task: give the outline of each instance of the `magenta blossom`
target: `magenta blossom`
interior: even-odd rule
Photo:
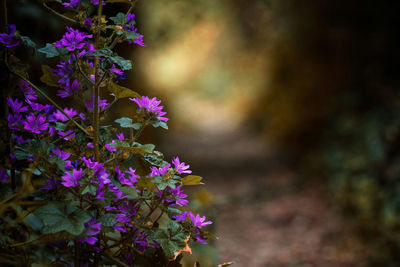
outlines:
[[[161,176],[165,174],[166,174],[167,171],[171,165],[169,164],[168,164],[164,166],[159,168],[155,167],[154,166],[150,168],[151,172],[149,175],[150,177]]]
[[[37,118],[33,113],[30,113],[30,115],[26,117],[26,121],[22,122],[24,123],[24,128],[27,130],[29,130],[34,133],[40,134],[42,130],[43,131],[44,131],[48,129],[49,123],[46,123],[46,116],[41,115],[43,114],[38,114]]]
[[[181,190],[181,185],[180,185],[175,188],[176,189],[169,188],[169,191],[174,195],[175,199],[175,203],[180,206],[188,205],[189,201],[183,198],[187,198],[187,195],[183,193],[183,190]]]
[[[155,97],[151,99],[150,98],[146,96],[142,96],[142,98],[129,98],[130,100],[134,102],[138,105],[140,109],[143,108],[156,115],[158,120],[163,121],[165,122],[169,120],[168,118],[164,117],[163,116],[167,113],[163,111],[162,112],[163,106],[158,105],[162,102]]]
[[[37,95],[34,90],[33,90],[31,85],[30,85],[26,82],[23,79],[18,85],[23,93],[26,99],[29,100],[37,100]]]
[[[54,154],[55,155],[64,161],[68,159],[71,155],[72,154],[61,150],[58,148],[52,148],[51,150]]]
[[[9,33],[0,33],[0,42],[4,44],[7,47],[14,47],[19,45],[20,43],[19,39],[17,39],[14,35],[14,34],[16,30],[16,26],[11,24],[6,26]]]
[[[174,164],[175,168],[176,171],[180,174],[185,173],[189,174],[193,172],[192,171],[187,169],[191,166],[185,164],[184,162],[180,162],[179,157],[175,157],[171,162]]]
[[[59,110],[58,110],[53,113],[54,118],[57,120],[64,122],[69,120],[67,116],[66,116]],[[72,108],[64,108],[64,112],[70,117],[73,118],[76,114],[77,116],[77,111]]]
[[[66,187],[74,187],[79,185],[79,184],[78,180],[83,177],[84,174],[82,174],[82,168],[78,169],[80,170],[74,169],[73,168],[72,173],[70,172],[65,172],[65,175],[61,177],[63,180],[62,185],[64,185]]]
[[[124,140],[124,136],[123,132],[119,132],[121,133],[116,133],[116,135],[118,139],[118,140],[123,141]]]
[[[201,227],[211,224],[213,223],[210,221],[208,221],[204,222],[206,218],[205,216],[202,217],[198,214],[195,216],[190,210],[188,214],[190,219],[192,220],[194,226]]]
[[[62,5],[66,6],[64,7],[68,7],[75,8],[80,2],[80,0],[69,0],[68,2],[63,2]]]
[[[7,119],[8,123],[8,127],[13,130],[19,130],[19,129],[15,127],[23,124],[22,115],[23,114],[10,114],[12,113],[8,114]]]
[[[94,245],[98,240],[99,239],[94,236],[96,235],[100,232],[102,223],[94,223],[96,222],[96,218],[94,216],[92,219],[85,223],[84,224],[86,231],[83,238],[81,237],[80,236],[77,240],[82,243],[86,243],[85,242],[91,245]]]
[[[124,72],[116,67],[115,68],[115,64],[114,63],[110,69],[110,71],[119,75],[123,75],[124,73]]]
[[[86,108],[87,106],[88,111],[92,112],[94,108],[94,99],[93,95],[91,95],[91,99],[88,101],[85,100]],[[100,110],[104,110],[109,104],[108,102],[107,104],[107,100],[101,100],[99,96],[99,108]]]
[[[25,112],[28,110],[28,107],[24,106],[26,107],[21,106],[23,105],[23,102],[18,102],[18,99],[15,99],[15,101],[10,97],[7,99],[8,105],[14,113],[18,113]]]
[[[56,42],[56,46],[55,44],[54,47],[64,47],[68,50],[70,51],[74,51],[79,49],[83,49],[86,44],[84,41],[87,38],[91,38],[94,36],[84,33],[86,32],[81,32],[70,27],[67,27],[67,31],[64,35],[61,40]]]

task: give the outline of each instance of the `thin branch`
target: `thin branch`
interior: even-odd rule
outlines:
[[[64,19],[74,23],[78,23],[79,22],[75,20],[63,15],[60,13],[51,8],[44,2],[43,5],[45,7],[54,14]]]
[[[94,144],[95,160],[99,162],[99,106],[99,85],[100,87],[99,78],[99,57],[96,57],[95,62],[95,84],[93,88],[94,92],[94,110],[93,114],[94,128]],[[97,29],[96,34],[95,45],[96,49],[99,49],[101,30],[101,24],[102,6],[103,0],[99,0],[98,6],[97,19]]]

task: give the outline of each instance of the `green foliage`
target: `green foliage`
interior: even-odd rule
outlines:
[[[69,203],[49,203],[41,207],[33,212],[33,216],[34,215],[42,220],[43,226],[41,232],[45,234],[52,234],[57,233],[62,231],[66,231],[73,235],[78,235],[82,233],[85,228],[84,223],[90,219],[90,217],[87,213],[80,209],[76,207],[76,203],[71,202]]]

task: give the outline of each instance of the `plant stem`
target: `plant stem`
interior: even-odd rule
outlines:
[[[99,162],[99,135],[98,137],[99,131],[99,89],[100,85],[99,78],[99,57],[96,57],[95,64],[95,84],[93,88],[94,90],[94,111],[93,115],[94,127],[94,140],[95,160]],[[97,29],[96,33],[95,46],[98,51],[100,49],[99,44],[101,32],[101,24],[102,6],[103,0],[99,0],[98,6],[97,19]]]
[[[64,19],[74,23],[78,23],[79,22],[75,20],[63,15],[51,8],[45,3],[43,3],[44,8],[45,7],[54,14]]]

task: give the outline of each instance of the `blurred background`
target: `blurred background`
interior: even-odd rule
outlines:
[[[220,239],[208,246],[196,245],[194,257],[186,257],[187,266],[193,266],[194,259],[198,259],[202,266],[214,266],[218,263],[234,261],[237,266],[397,266],[400,261],[400,95],[399,3],[367,0],[334,1],[322,0],[307,1],[295,0],[168,0],[138,1],[134,11],[139,30],[144,36],[145,48],[121,44],[117,48],[118,53],[133,60],[134,70],[122,84],[144,95],[155,96],[163,101],[170,117],[169,130],[146,130],[144,139],[155,143],[168,159],[176,155],[190,165],[194,173],[204,177],[205,185],[191,192],[194,207],[215,221],[211,229]],[[64,22],[51,15],[34,0],[9,1],[9,22],[17,25],[22,35],[30,36],[41,46],[61,38],[65,28]],[[110,117],[129,114],[128,100],[114,107]],[[105,10],[111,14],[120,7],[108,4]],[[37,56],[32,60],[43,61],[45,57]],[[52,66],[57,62],[45,61]]]

